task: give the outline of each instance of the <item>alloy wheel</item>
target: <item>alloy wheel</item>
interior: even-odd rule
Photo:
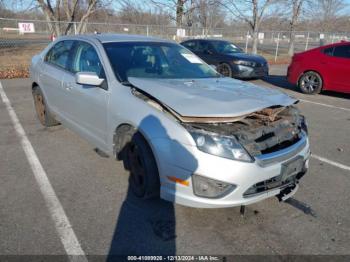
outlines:
[[[320,88],[321,83],[320,79],[317,75],[312,72],[308,73],[305,73],[300,80],[300,87],[308,93],[313,93]]]
[[[231,69],[229,65],[225,64],[220,64],[218,67],[218,72],[223,75],[227,77],[231,77]]]

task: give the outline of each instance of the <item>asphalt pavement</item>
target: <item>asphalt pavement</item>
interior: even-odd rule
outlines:
[[[280,203],[275,197],[246,207],[246,215],[240,216],[239,208],[211,209],[196,209],[173,204],[160,200],[140,201],[128,193],[128,177],[121,162],[99,156],[89,144],[63,126],[48,128],[42,127],[36,117],[28,79],[0,80],[3,88],[48,180],[61,207],[52,207],[43,194],[43,189],[33,171],[32,163],[23,147],[24,141],[17,133],[5,104],[0,99],[0,255],[29,254],[33,255],[66,254],[67,248],[63,244],[59,228],[63,225],[52,217],[52,210],[63,210],[68,221],[67,232],[73,232],[85,255],[132,254],[145,255],[166,254],[189,255],[208,254],[223,255],[292,254],[339,255],[350,254],[350,124],[350,96],[332,93],[309,96],[301,94],[285,81],[285,66],[271,67],[270,75],[267,79],[251,81],[257,84],[280,89],[300,99],[299,107],[306,116],[309,124],[311,147],[314,156],[310,162],[310,170],[302,180],[297,194],[286,203]]]

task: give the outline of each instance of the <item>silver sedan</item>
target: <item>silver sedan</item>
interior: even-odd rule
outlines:
[[[296,106],[297,100],[281,92],[253,85],[249,83],[224,77],[187,49],[173,42],[155,38],[127,35],[96,34],[61,37],[32,59],[30,71],[35,108],[40,122],[47,127],[62,124],[85,139],[101,152],[123,161],[125,167],[130,173],[130,187],[135,195],[141,198],[158,197],[188,206],[208,208],[225,207],[250,204],[276,195],[282,201],[296,192],[300,180],[308,169],[309,147],[306,122]]]

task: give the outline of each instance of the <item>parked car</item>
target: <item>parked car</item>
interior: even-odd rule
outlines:
[[[229,77],[244,79],[261,78],[268,75],[268,63],[264,57],[257,55],[247,54],[240,48],[231,42],[223,40],[194,39],[183,41],[181,44],[193,52],[207,63],[216,66],[217,71],[223,75]]]
[[[224,77],[188,50],[177,43],[155,38],[125,35],[96,34],[60,37],[32,59],[30,70],[35,108],[41,124],[48,127],[61,123],[88,141],[102,152],[121,160],[130,174],[130,189],[137,197],[146,198],[160,196],[164,199],[189,206],[210,208],[246,205],[274,196],[283,200],[295,193],[300,179],[306,173],[310,153],[306,122],[296,107],[297,100],[279,91]]]
[[[287,77],[289,82],[298,86],[303,93],[310,94],[315,94],[319,93],[323,90],[328,90],[347,93],[350,93],[350,42],[342,42],[340,43],[332,44],[313,49],[300,53],[294,55],[288,69]]]

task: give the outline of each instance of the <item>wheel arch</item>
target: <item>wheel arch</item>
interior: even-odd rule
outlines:
[[[155,157],[157,161],[157,158],[151,142],[150,144],[150,137],[149,137],[147,132],[141,128],[137,128],[134,124],[125,122],[120,124],[115,128],[113,136],[113,154],[117,160],[118,158],[118,154],[122,148],[121,147],[123,146],[118,139],[117,140],[118,135],[123,135],[123,134],[126,130],[123,129],[125,128],[130,128],[134,129],[140,133],[143,136],[150,147],[154,156],[156,156]]]
[[[124,127],[130,127],[134,129],[140,133],[146,141],[150,148],[152,153],[155,160],[158,171],[159,173],[161,168],[160,163],[159,156],[158,156],[156,151],[152,143],[150,143],[150,138],[145,131],[139,128],[136,128],[135,125],[134,125],[130,123],[120,123],[115,129],[113,137],[113,154],[116,160],[121,160],[120,155],[119,155],[122,145],[120,144],[116,144],[118,132],[120,132],[123,128]]]

